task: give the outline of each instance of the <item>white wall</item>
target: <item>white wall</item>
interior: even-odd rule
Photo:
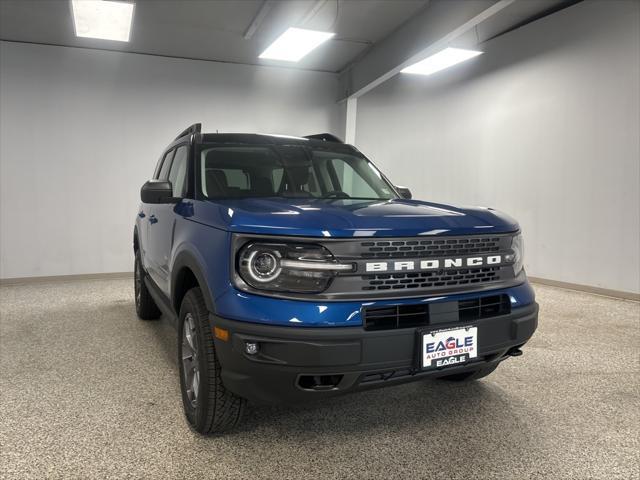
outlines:
[[[411,187],[415,197],[448,203],[491,206],[509,213],[519,220],[525,233],[526,263],[529,274],[548,279],[636,293],[640,291],[640,74],[640,1],[585,1],[482,45],[485,55],[430,77],[401,74],[358,100],[356,144],[397,183]]]
[[[132,271],[132,231],[142,183],[150,177],[161,150],[182,130],[192,123],[202,122],[205,131],[278,133],[296,135],[324,132],[342,133],[344,108],[335,104],[337,81],[335,75],[273,68],[186,60],[94,50],[0,42],[0,278]]]

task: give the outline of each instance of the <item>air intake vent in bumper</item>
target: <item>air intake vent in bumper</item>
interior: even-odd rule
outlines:
[[[431,325],[438,325],[454,322],[468,322],[511,313],[511,305],[508,295],[498,295],[486,296],[450,302],[438,302],[431,304],[408,304],[379,307],[367,307],[363,309],[363,322],[365,330],[371,331],[404,328],[412,328]]]

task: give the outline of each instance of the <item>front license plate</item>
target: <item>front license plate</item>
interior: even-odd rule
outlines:
[[[477,327],[471,325],[471,327],[448,329],[425,332],[422,335],[422,369],[445,367],[457,365],[465,363],[471,359],[477,357]]]

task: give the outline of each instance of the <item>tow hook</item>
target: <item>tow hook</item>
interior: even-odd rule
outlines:
[[[517,357],[522,355],[523,353],[523,351],[518,347],[512,347],[507,353],[507,355],[514,357]]]

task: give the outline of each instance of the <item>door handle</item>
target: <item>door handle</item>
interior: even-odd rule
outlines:
[[[145,218],[146,215],[145,214],[143,211],[140,211],[138,214],[139,217],[141,218]]]
[[[149,218],[149,222],[152,224],[154,224],[158,222],[158,220],[154,214],[152,214]]]

